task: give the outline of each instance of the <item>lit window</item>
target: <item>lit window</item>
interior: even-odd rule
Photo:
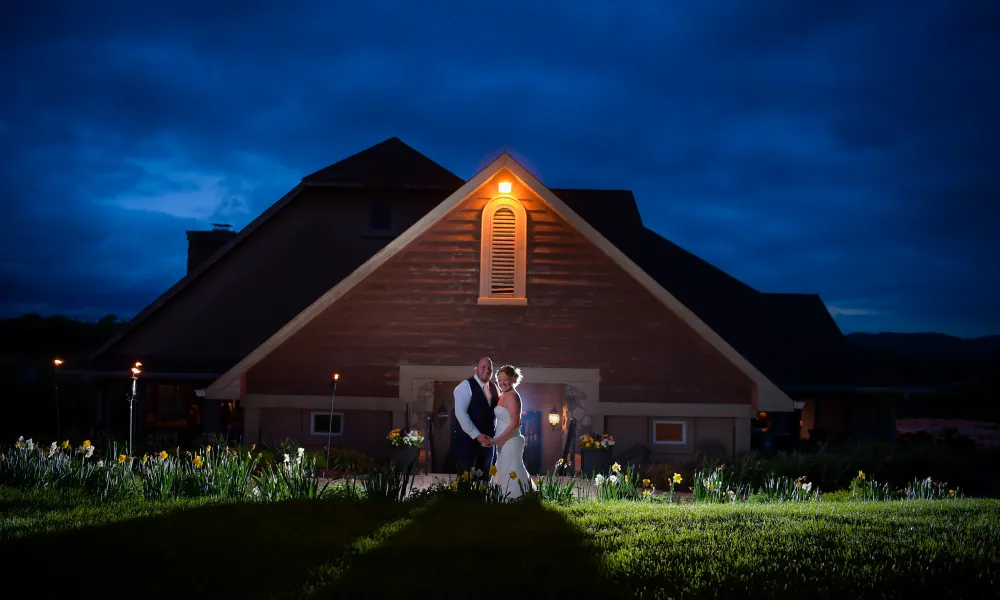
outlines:
[[[333,412],[331,420],[331,412],[311,412],[311,428],[310,433],[314,435],[326,435],[329,433],[333,435],[341,435],[343,428],[343,413]],[[332,432],[331,429],[331,422],[332,421]]]
[[[653,428],[653,444],[666,444],[681,445],[686,443],[686,422],[682,421],[654,421],[652,426]]]
[[[481,282],[479,304],[502,304],[523,305],[528,302],[525,295],[526,261],[526,211],[516,199],[508,197],[500,197],[490,202],[484,209],[482,217],[481,258]]]

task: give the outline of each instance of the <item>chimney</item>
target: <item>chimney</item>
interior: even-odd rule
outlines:
[[[191,273],[207,260],[217,251],[228,242],[236,237],[237,233],[232,230],[232,226],[228,224],[212,224],[212,229],[208,231],[187,231],[188,249],[187,274]]]

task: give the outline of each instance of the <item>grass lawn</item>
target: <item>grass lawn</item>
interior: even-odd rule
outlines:
[[[309,501],[272,504],[217,504],[202,502],[104,502],[74,495],[0,490],[0,560],[6,588],[25,590],[29,597],[259,598],[278,597],[364,598],[477,596],[526,598],[567,596],[673,598],[732,597],[903,597],[996,597],[1000,570],[1000,500],[967,500],[923,502],[668,506],[633,503],[586,503],[566,508],[530,504],[499,506],[440,499],[418,503],[392,504]]]

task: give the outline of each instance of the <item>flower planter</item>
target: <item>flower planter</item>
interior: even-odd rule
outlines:
[[[393,446],[391,450],[390,457],[391,462],[399,468],[404,469],[409,468],[410,475],[415,472],[417,459],[419,454],[419,447],[407,445],[402,445],[398,446]]]
[[[594,473],[599,473],[606,476],[613,463],[611,448],[605,449],[581,449],[581,474],[585,476],[590,476]]]

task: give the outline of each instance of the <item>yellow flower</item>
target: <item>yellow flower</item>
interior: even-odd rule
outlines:
[[[451,488],[453,489],[457,489],[458,485],[458,483],[457,481],[453,481],[451,484]]]
[[[206,453],[210,453],[212,449],[211,445],[207,445],[206,448]]]
[[[201,456],[195,456],[193,459],[193,464],[195,468],[200,468],[202,465],[202,460]]]
[[[120,463],[124,463],[127,459],[126,455],[122,454],[120,454],[118,458],[118,462]]]
[[[90,440],[84,440],[83,444],[81,445],[85,448],[91,446],[91,444]]]
[[[64,449],[68,448],[70,444],[69,440],[66,440],[62,442],[61,447]]]
[[[621,468],[621,467],[618,463],[614,463],[611,468],[612,472],[620,472]]]
[[[166,460],[168,457],[168,455],[165,450],[161,450],[161,451],[159,454],[159,458],[162,460]]]
[[[146,464],[148,460],[148,454],[144,454],[141,460],[143,464]]]
[[[627,482],[629,481],[628,475],[624,475],[623,478],[624,476],[624,481]]]
[[[262,452],[259,452],[257,456],[258,459],[262,458]]]
[[[18,441],[15,443],[15,447],[17,448],[21,448],[22,446],[22,442]]]
[[[858,475],[858,479],[865,480],[866,478],[866,476],[863,470],[859,470]]]
[[[497,469],[495,465],[491,465],[489,471],[490,476],[495,476],[497,472]]]
[[[461,477],[462,481],[468,481],[470,478],[470,471],[466,471],[462,473]]]
[[[511,471],[509,474],[510,479],[512,480],[516,480],[517,478],[517,474],[515,471]]]
[[[951,489],[953,490],[949,490],[948,493],[951,496],[955,496],[956,493],[955,490]]]
[[[648,479],[643,479],[642,482],[642,487],[646,488],[650,487],[651,483],[652,482]]]
[[[648,489],[643,491],[643,497],[648,496],[652,493]]]
[[[795,487],[800,488],[802,487],[802,482],[801,480],[797,480],[795,483]]]
[[[680,484],[683,480],[680,474],[679,473],[675,473],[672,478],[674,483],[676,484]]]

